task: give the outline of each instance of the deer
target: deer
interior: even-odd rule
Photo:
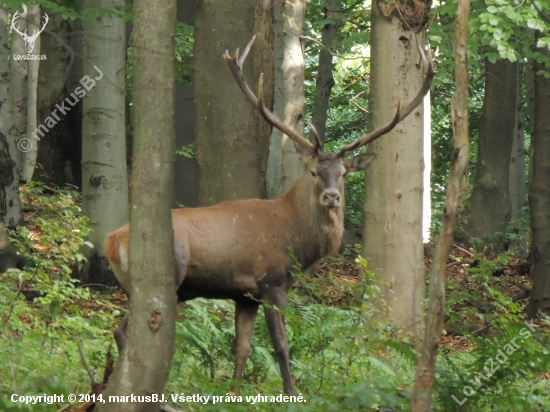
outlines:
[[[44,16],[44,20],[41,29],[35,29],[32,35],[30,37],[27,33],[26,29],[23,33],[20,29],[16,24],[16,21],[21,18],[21,14],[17,11],[12,16],[11,26],[14,31],[21,35],[26,45],[26,49],[28,54],[30,54],[34,51],[35,43],[38,37],[44,30],[49,20],[48,16],[45,12]],[[26,5],[22,6],[26,9]]]
[[[285,194],[273,199],[254,199],[229,201],[206,207],[173,209],[172,216],[174,235],[174,254],[176,262],[175,285],[178,301],[183,302],[200,297],[212,299],[232,299],[235,303],[235,357],[234,382],[241,382],[250,351],[253,328],[259,307],[263,302],[265,318],[286,393],[296,396],[289,360],[289,345],[285,328],[283,312],[287,305],[287,294],[294,281],[293,268],[297,262],[304,271],[321,258],[338,251],[344,231],[344,180],[348,172],[365,170],[374,159],[374,154],[366,153],[347,158],[349,153],[364,146],[387,133],[418,106],[430,88],[435,74],[431,59],[429,63],[420,47],[426,74],[422,87],[414,99],[404,109],[400,101],[393,120],[340,149],[337,153],[323,151],[319,138],[313,128],[314,143],[287,126],[265,107],[263,100],[263,75],[259,76],[257,97],[247,84],[242,73],[243,64],[255,40],[255,35],[240,56],[238,48],[233,58],[227,51],[223,56],[237,84],[250,102],[270,124],[292,139],[305,164],[306,171]],[[108,235],[104,247],[106,256],[117,278],[125,290],[129,292],[132,279],[128,269],[129,223]],[[128,317],[115,330],[115,340],[121,354],[125,342]],[[235,394],[239,394],[239,384],[231,388]]]

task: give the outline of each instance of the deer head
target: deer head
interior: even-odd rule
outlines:
[[[15,12],[12,18],[11,25],[12,29],[16,32],[21,35],[24,41],[25,41],[27,53],[29,54],[33,52],[35,45],[35,43],[38,37],[45,28],[49,20],[48,14],[44,13],[44,19],[42,27],[40,29],[34,30],[33,35],[29,36],[26,29],[23,33],[18,26],[16,26],[16,22],[21,16],[20,12]]]
[[[427,59],[419,44],[419,50],[426,73],[424,81],[420,90],[413,100],[404,109],[399,101],[396,112],[392,120],[385,125],[374,130],[342,148],[338,153],[324,152],[318,135],[314,127],[310,124],[316,143],[314,144],[304,137],[286,125],[276,116],[266,108],[263,102],[263,73],[259,79],[257,97],[252,91],[245,81],[242,71],[243,64],[254,42],[255,35],[248,44],[239,58],[239,48],[233,57],[226,51],[224,58],[241,90],[252,104],[270,124],[292,139],[297,150],[304,158],[308,171],[314,179],[322,183],[324,188],[319,194],[319,202],[320,206],[336,207],[341,205],[343,191],[343,178],[347,172],[365,169],[375,156],[371,154],[363,154],[350,158],[346,158],[347,154],[366,145],[391,131],[395,125],[405,118],[420,104],[430,88],[436,73],[433,67],[432,60]],[[341,186],[342,190],[337,190]]]

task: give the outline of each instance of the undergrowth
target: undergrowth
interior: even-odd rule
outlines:
[[[383,295],[386,288],[368,268],[365,260],[358,258],[360,273],[357,283],[343,282],[332,275],[314,276],[296,272],[297,284],[290,293],[288,308],[284,311],[289,338],[291,363],[296,386],[305,402],[289,403],[246,403],[246,396],[281,394],[282,383],[263,315],[260,311],[255,327],[251,353],[241,388],[242,403],[228,402],[233,373],[234,307],[233,302],[198,299],[179,306],[180,318],[176,327],[176,350],[165,394],[219,396],[218,404],[180,403],[175,405],[187,411],[372,411],[385,408],[397,411],[408,411],[417,360],[414,340],[398,336],[395,329],[380,320],[380,311],[385,309]],[[80,252],[89,229],[79,210],[77,193],[67,188],[47,195],[41,186],[31,185],[24,193],[26,207],[31,209],[28,223],[32,230],[21,228],[12,234],[12,240],[34,265],[24,271],[12,270],[0,275],[0,380],[0,411],[30,410],[35,411],[58,411],[62,405],[35,404],[32,409],[9,400],[13,393],[25,395],[88,393],[91,380],[81,361],[81,351],[97,381],[103,373],[106,349],[112,341],[112,331],[119,320],[120,309],[111,299],[83,288],[71,276],[71,268],[83,258]],[[550,361],[547,320],[540,329],[524,323],[523,306],[504,293],[492,273],[498,267],[508,264],[509,254],[492,259],[479,257],[479,265],[468,268],[468,278],[464,284],[450,284],[445,325],[461,322],[466,327],[462,339],[466,345],[442,347],[438,358],[434,405],[434,411],[550,411],[548,368]],[[492,325],[482,337],[468,331],[480,325]]]

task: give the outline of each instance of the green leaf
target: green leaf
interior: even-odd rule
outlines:
[[[532,18],[531,18],[527,20],[527,26],[532,29],[537,30],[543,31],[545,30],[545,26],[540,20]]]

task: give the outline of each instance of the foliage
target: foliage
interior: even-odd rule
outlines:
[[[176,154],[183,156],[190,159],[195,158],[196,154],[195,149],[195,145],[196,144],[192,143],[186,146],[182,146],[182,148],[176,150]]]
[[[192,65],[194,42],[194,26],[188,25],[184,23],[178,22],[176,28],[176,34],[175,38],[176,42],[176,80],[185,85],[189,85],[192,81]]]
[[[80,387],[80,392],[88,392],[89,386],[84,369],[78,366],[79,358],[78,346],[80,342],[90,364],[97,369],[103,365],[107,330],[113,322],[114,307],[107,302],[97,303],[96,297],[87,289],[76,287],[77,280],[71,278],[72,267],[84,259],[79,249],[88,247],[85,238],[90,231],[87,218],[83,216],[77,203],[78,193],[72,188],[54,190],[32,181],[26,188],[22,188],[24,204],[33,211],[27,216],[35,227],[32,233],[26,227],[20,227],[11,233],[11,240],[33,265],[21,270],[11,269],[0,276],[0,364],[4,365],[0,372],[0,410],[16,410],[17,405],[8,400],[12,392],[20,394],[60,394],[73,392]],[[50,411],[57,410],[54,405],[35,405],[34,411]],[[95,303],[99,307],[94,311],[86,311],[83,306],[86,301],[89,306]],[[67,369],[67,363],[73,366]]]

